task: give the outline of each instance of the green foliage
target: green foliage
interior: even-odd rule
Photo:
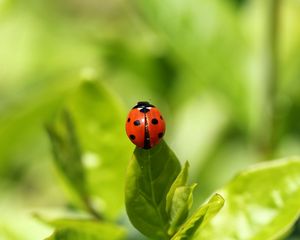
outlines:
[[[168,234],[172,236],[180,226],[185,220],[187,217],[192,206],[193,200],[193,191],[196,186],[196,184],[195,184],[191,186],[186,186],[178,187],[175,191],[172,201],[172,207],[170,213],[170,226],[168,232]]]
[[[160,144],[149,150],[147,150],[136,148],[128,168],[126,180],[125,197],[127,213],[133,225],[140,231],[147,236],[158,239],[168,239],[167,231],[168,227],[168,219],[166,211],[166,198],[168,191],[177,175],[180,171],[180,164],[174,153],[169,148],[163,140]]]
[[[300,157],[292,157],[276,161],[260,164],[242,172],[238,175],[220,191],[226,200],[225,208],[217,215],[215,219],[206,226],[199,234],[196,239],[212,239],[237,240],[244,239],[263,240],[280,239],[285,236],[299,217],[300,209]]]
[[[147,236],[156,239],[187,239],[191,237],[202,223],[209,221],[223,206],[223,200],[218,194],[214,197],[205,205],[198,210],[185,222],[192,204],[192,194],[195,184],[191,186],[186,186],[188,171],[188,162],[180,172],[180,165],[177,158],[164,141],[159,144],[150,150],[145,150],[140,148],[136,148],[128,169],[126,181],[125,197],[127,214],[133,225],[141,232]]]
[[[220,210],[223,207],[224,203],[224,199],[219,194],[215,194],[208,202],[202,206],[183,224],[179,230],[172,238],[172,240],[187,240],[191,239],[194,234],[198,229],[199,228],[205,226],[206,223],[210,222],[210,221]]]
[[[96,81],[84,81],[70,96],[67,100],[66,107],[72,114],[82,149],[82,160],[85,167],[87,182],[89,193],[94,200],[103,203],[101,211],[109,218],[116,218],[123,206],[124,198],[124,181],[119,180],[125,178],[125,172],[130,154],[130,144],[124,131],[124,119],[125,113],[122,108],[121,104],[115,96],[106,88],[104,84],[95,80]]]
[[[58,116],[54,123],[50,124],[47,128],[52,144],[56,161],[55,162],[72,187],[77,191],[89,210],[93,211],[91,200],[100,201],[104,201],[103,209],[101,209],[102,214],[108,217],[114,217],[119,213],[123,200],[123,183],[117,179],[125,175],[125,171],[127,160],[124,156],[129,155],[128,146],[128,142],[123,131],[123,113],[118,103],[99,81],[83,81],[79,87],[72,91],[66,101],[65,105],[70,113],[63,111],[62,116]],[[115,142],[110,141],[119,137],[119,141]],[[104,112],[110,112],[110,114],[101,114]],[[112,151],[115,147],[119,151]],[[75,127],[77,133],[75,135]]]
[[[181,170],[179,174],[178,174],[171,187],[169,191],[168,192],[166,200],[166,210],[170,215],[171,210],[172,202],[174,194],[177,188],[185,185],[187,181],[188,176],[188,172],[189,164],[187,161],[184,166]]]
[[[172,236],[176,232],[177,228],[181,225],[188,215],[188,213],[192,205],[193,196],[192,195],[194,188],[196,184],[191,185],[193,186],[185,186],[187,181],[189,164],[186,162],[180,173],[178,175],[172,185],[167,195],[166,202],[166,210],[170,220],[170,226],[168,230],[168,234]]]
[[[82,161],[82,155],[71,117],[68,112],[64,111],[59,119],[56,124],[54,123],[47,125],[47,131],[52,144],[53,151],[55,162],[62,174],[66,178],[68,182],[72,187],[83,199],[87,197],[86,181]]]
[[[56,228],[55,232],[49,239],[124,239],[125,232],[119,233],[118,226],[111,223],[104,222],[103,218],[114,218],[120,211],[122,204],[123,188],[121,182],[117,179],[124,174],[125,165],[127,162],[124,156],[127,152],[126,147],[128,143],[126,137],[123,142],[121,137],[118,142],[114,143],[110,141],[123,133],[123,117],[122,111],[115,99],[105,88],[100,82],[94,81],[83,81],[80,86],[70,93],[69,97],[66,101],[65,105],[69,112],[65,110],[61,113],[51,122],[47,125],[47,129],[52,145],[56,165],[60,171],[62,178],[66,180],[70,189],[76,192],[81,202],[78,206],[76,197],[70,200],[80,208],[84,207],[84,209],[96,219],[92,221],[80,221],[75,218],[68,221],[55,220],[50,223]],[[102,199],[105,208],[96,204],[98,199]],[[112,111],[112,114],[104,115],[99,109],[106,112]],[[120,150],[112,154],[113,147],[117,147]]]
[[[119,240],[124,239],[125,234],[125,230],[123,228],[107,223],[98,222],[93,220],[86,220],[60,219],[52,220],[40,219],[43,221],[52,226],[56,228],[55,232],[46,240],[105,240],[109,239],[114,240]]]
[[[280,235],[280,239],[299,239],[299,225],[292,226],[297,216],[299,197],[296,192],[283,196],[298,184],[296,174],[283,163],[278,164],[278,174],[268,175],[275,170],[273,163],[266,163],[263,172],[259,166],[243,172],[250,165],[267,159],[265,152],[271,152],[275,158],[300,154],[300,86],[299,82],[300,70],[300,6],[298,1],[221,0],[136,0],[132,1],[112,0],[24,1],[2,0],[0,4],[0,205],[0,238],[24,240],[42,239],[54,230],[36,221],[28,213],[37,208],[50,211],[58,206],[72,212],[82,212],[102,224],[110,224],[118,229],[120,224],[127,229],[126,240],[145,240],[126,220],[124,206],[125,170],[133,149],[124,132],[125,109],[129,109],[138,100],[149,100],[159,107],[167,121],[167,133],[165,139],[182,162],[188,160],[191,166],[188,173],[192,182],[198,182],[193,194],[193,204],[199,206],[219,187],[226,201],[225,206],[213,221],[199,227],[198,238],[206,240],[216,233],[217,239],[239,239],[245,236],[259,236],[263,238],[270,233],[273,239]],[[165,193],[166,197],[165,212],[168,235],[176,234],[186,221],[185,217],[192,201],[192,184],[182,183]],[[275,30],[278,36],[277,47],[276,70],[270,74],[272,60],[267,51],[275,40],[268,35]],[[272,28],[269,19],[275,2],[279,3],[278,27]],[[272,101],[267,90],[271,74],[277,79]],[[51,154],[49,139],[44,130],[45,123],[49,123],[52,148],[56,154],[55,159]],[[274,134],[274,145],[267,147],[263,143],[268,134]],[[231,184],[224,185],[238,173],[242,172],[234,181],[239,190],[232,189]],[[275,128],[268,133],[270,125],[265,123],[263,119],[275,119]],[[101,81],[81,82],[82,78],[90,80],[92,75]],[[75,232],[86,228],[76,224],[76,228],[65,230]],[[275,102],[278,107],[271,115],[269,106]],[[276,202],[282,200],[282,210],[272,200]],[[296,175],[292,180],[281,180],[290,179],[289,174]],[[279,197],[277,179],[280,186]]]
[[[172,170],[165,174],[163,169],[173,169],[168,163],[178,164],[177,159],[164,142],[150,150],[136,149],[128,170],[126,190],[126,202],[127,212],[132,223],[140,231],[151,238],[160,239],[184,240],[193,239],[253,239],[257,240],[276,239],[281,239],[288,234],[293,225],[299,217],[300,207],[299,201],[300,197],[299,193],[300,161],[297,157],[261,164],[241,173],[219,192],[225,197],[216,194],[205,204],[198,209],[186,220],[192,203],[192,193],[195,185],[186,186],[188,170],[188,162],[175,178]],[[214,218],[224,205],[224,198],[226,200],[225,208]],[[176,159],[172,161],[163,159]],[[169,190],[165,191],[168,185]],[[163,171],[164,175],[160,176]]]

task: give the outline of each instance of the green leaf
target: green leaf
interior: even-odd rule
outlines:
[[[69,113],[64,110],[60,117],[57,121],[47,125],[47,131],[50,138],[54,155],[54,159],[57,166],[66,178],[71,186],[75,189],[80,196],[84,198],[87,194],[85,182],[85,175],[82,164],[81,159],[81,152],[75,131],[74,127],[73,122]]]
[[[170,227],[168,231],[168,232],[171,237],[185,220],[187,217],[190,209],[191,209],[193,201],[193,191],[197,184],[193,184],[192,186],[183,186],[176,188],[172,201],[172,206],[170,214]]]
[[[127,213],[133,225],[141,232],[147,236],[156,239],[169,239],[167,232],[169,227],[169,222],[166,210],[166,196],[173,182],[180,171],[180,164],[177,158],[164,141],[162,142],[150,150],[146,150],[138,148],[135,149],[133,157],[129,165],[127,173],[125,193],[126,207]]]
[[[102,82],[94,80],[95,81],[85,81],[70,95],[66,105],[72,114],[80,142],[83,156],[82,157],[83,164],[86,172],[86,177],[89,193],[92,197],[93,203],[106,217],[114,219],[119,216],[124,204],[124,181],[126,173],[126,169],[131,155],[132,146],[126,135],[124,128],[126,113],[123,111],[122,104],[109,90]]]
[[[60,116],[51,124],[47,128],[51,139],[54,150],[56,162],[64,176],[66,176],[70,184],[76,191],[80,193],[81,199],[92,214],[99,218],[98,210],[103,217],[116,218],[120,213],[123,206],[124,198],[124,181],[119,180],[125,178],[126,166],[130,157],[130,144],[124,131],[124,120],[126,115],[122,108],[122,105],[102,82],[94,80],[82,81],[82,83],[70,92],[64,104],[72,116],[73,124],[65,112],[62,118]],[[78,204],[78,200],[72,196],[72,201]],[[80,142],[80,149],[78,142]]]
[[[216,217],[212,222],[202,229],[196,239],[213,239],[236,240],[244,239],[255,240],[264,240],[279,239],[289,231],[299,216],[300,210],[300,157],[292,157],[280,160],[259,164],[241,173],[222,189],[222,194],[226,200],[225,208]]]
[[[181,227],[178,231],[172,238],[171,240],[187,240],[191,239],[191,238],[200,227],[202,227],[212,219],[220,210],[223,206],[224,204],[224,200],[221,195],[217,194],[215,194],[209,201],[198,209]],[[206,238],[209,239],[215,239],[213,238]],[[218,239],[222,239],[224,238],[220,238]]]
[[[46,239],[49,240],[108,240],[106,239],[115,240],[120,240],[125,239],[125,235],[126,233],[124,229],[118,226],[112,224],[94,221],[92,220],[85,220],[65,219],[61,219],[51,220],[51,221],[43,219],[43,221],[52,226],[56,228],[55,232],[51,236]]]
[[[175,191],[178,187],[183,186],[186,184],[188,175],[189,164],[190,163],[186,162],[183,168],[179,174],[176,178],[171,187],[167,195],[166,202],[166,210],[169,215],[170,215],[172,203],[172,201]]]

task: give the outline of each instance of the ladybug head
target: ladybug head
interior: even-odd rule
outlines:
[[[137,103],[138,104],[134,106],[133,109],[136,108],[142,108],[153,107],[155,107],[148,102],[146,101],[141,101]]]

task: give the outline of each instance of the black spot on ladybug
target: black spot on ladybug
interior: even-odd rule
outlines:
[[[140,109],[140,112],[145,113],[149,112],[150,110],[148,108],[144,107],[145,108]]]
[[[151,121],[151,123],[155,125],[158,124],[158,120],[155,118],[154,117]]]
[[[127,122],[130,122],[130,118],[129,119],[128,117]]]
[[[160,132],[158,135],[159,138],[162,138],[164,134],[163,132]]]
[[[163,118],[160,114],[160,119],[163,120]]]
[[[134,140],[135,138],[135,136],[131,134],[130,136],[129,136],[131,140]]]
[[[136,126],[139,126],[140,125],[140,121],[139,120],[135,120],[133,124]]]

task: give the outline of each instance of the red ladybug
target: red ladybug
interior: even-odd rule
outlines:
[[[161,139],[164,135],[165,131],[165,122],[159,110],[148,102],[138,102],[137,105],[132,108],[128,115],[126,123],[126,132],[130,140],[137,146],[145,149],[149,149],[158,144]]]

